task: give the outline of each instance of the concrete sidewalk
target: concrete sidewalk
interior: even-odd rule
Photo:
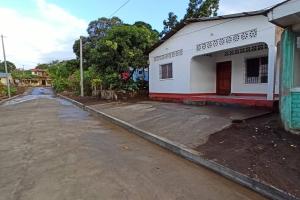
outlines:
[[[35,98],[22,97],[22,100],[0,106],[0,166],[0,200],[86,200],[113,199],[147,200],[160,199],[167,200],[171,199],[186,200],[219,200],[223,199],[234,200],[261,200],[265,198],[206,169],[198,166],[140,138],[121,128],[91,115],[87,112],[76,107],[69,102],[47,95],[41,95]],[[30,94],[40,94],[39,88]]]
[[[112,116],[129,123],[141,129],[158,135],[159,136],[184,145],[190,148],[193,148],[206,142],[209,136],[210,135],[230,126],[233,120],[244,120],[269,113],[269,111],[265,110],[249,108],[244,108],[209,106],[192,106],[180,104],[149,101],[142,101],[144,102],[132,103],[120,103],[116,102],[110,103],[92,105],[91,107]]]

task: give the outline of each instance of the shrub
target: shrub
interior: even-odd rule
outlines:
[[[7,96],[8,96],[8,89],[5,85],[1,90],[0,88],[2,95]],[[15,95],[17,92],[17,91],[16,87],[12,86],[10,88],[11,95]]]
[[[137,82],[138,88],[139,90],[148,91],[149,89],[149,82],[144,80],[138,80]]]
[[[104,89],[117,89],[120,85],[120,83],[121,81],[119,76],[118,73],[112,72],[114,73],[110,73],[103,75],[103,85]]]
[[[6,95],[5,94],[5,85],[3,85],[0,81],[0,96]]]
[[[56,92],[61,92],[65,91],[68,87],[68,80],[64,78],[59,78],[55,79],[52,81],[53,87]]]

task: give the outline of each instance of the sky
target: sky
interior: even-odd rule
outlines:
[[[121,6],[128,0],[0,0],[0,34],[4,35],[7,60],[12,61],[19,68],[29,69],[34,67],[39,63],[46,63],[55,60],[65,60],[75,58],[72,49],[73,43],[81,35],[87,35],[86,30],[89,22],[101,17],[109,17]],[[137,21],[144,21],[150,24],[160,32],[163,28],[163,20],[167,18],[168,13],[172,11],[181,19],[184,16],[189,0],[130,0],[126,5],[115,14],[125,22],[131,24]],[[252,11],[267,8],[284,0],[252,0],[248,1],[238,0],[220,0],[220,8],[218,12],[219,15],[229,14],[247,11]],[[3,53],[1,47],[0,54],[0,60],[3,60]]]

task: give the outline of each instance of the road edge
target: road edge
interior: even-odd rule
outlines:
[[[19,97],[23,95],[24,94],[18,94],[20,95],[12,96],[14,97],[4,99],[0,101],[0,105],[4,104],[6,102],[14,99]]]
[[[102,112],[91,107],[83,104],[65,96],[58,94],[57,96],[61,98],[71,102],[78,107],[92,114],[102,118],[108,121],[125,129],[130,132],[135,134],[170,151],[196,164],[207,168],[230,180],[235,182],[252,190],[257,192],[262,195],[268,198],[276,200],[300,200],[299,198],[292,195],[277,188],[273,186],[252,178],[221,165],[217,163],[203,158],[200,153],[183,145],[158,136],[152,133],[145,131],[126,122]]]

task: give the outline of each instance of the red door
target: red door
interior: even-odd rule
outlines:
[[[217,94],[220,95],[230,95],[231,93],[231,61],[229,61],[227,62],[217,63]]]

